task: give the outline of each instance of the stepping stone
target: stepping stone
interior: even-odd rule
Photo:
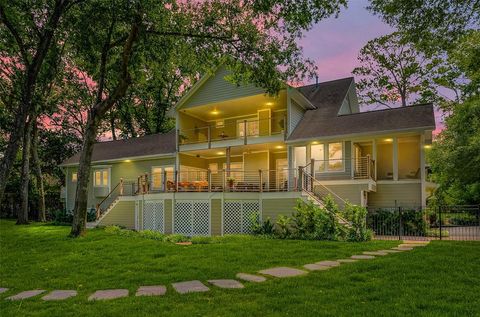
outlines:
[[[235,280],[231,279],[218,279],[214,280],[208,280],[208,282],[218,287],[223,288],[244,288],[244,285],[241,283]]]
[[[403,251],[388,249],[390,250],[379,250],[378,252],[393,253],[400,253]]]
[[[319,261],[321,262],[316,262],[315,264],[320,266],[324,266],[335,267],[341,265],[341,263],[337,261]]]
[[[160,296],[165,294],[166,292],[166,287],[162,285],[155,285],[153,286],[140,286],[136,292],[135,296]]]
[[[194,292],[204,292],[209,291],[209,288],[199,281],[197,280],[192,280],[194,281],[189,281],[174,283],[172,285],[175,290],[179,293],[182,294]]]
[[[363,254],[368,255],[383,256],[389,255],[388,254],[387,252],[375,251],[365,251],[367,252],[363,252]]]
[[[4,288],[0,287],[0,294],[5,292],[9,290],[9,288]]]
[[[89,296],[88,300],[90,301],[99,300],[107,300],[125,297],[127,297],[129,292],[127,289],[112,289],[108,290],[97,290],[96,292]]]
[[[262,276],[250,274],[244,273],[239,273],[235,276],[238,278],[245,281],[254,282],[258,283],[266,281],[266,278]]]
[[[328,266],[315,264],[307,264],[303,266],[303,267],[311,271],[314,271],[327,270],[332,268],[332,266]]]
[[[393,250],[404,251],[408,251],[413,250],[413,248],[405,247],[395,247],[391,249]]]
[[[55,290],[42,297],[42,300],[49,301],[60,300],[64,300],[68,298],[77,296],[77,291],[73,290]]]
[[[302,270],[293,268],[285,267],[275,267],[277,268],[272,268],[259,271],[260,274],[268,275],[281,278],[297,276],[306,274],[309,272]]]
[[[351,256],[351,259],[362,260],[374,259],[375,257],[376,256],[368,255],[355,255]]]
[[[337,262],[344,263],[351,263],[356,262],[359,260],[349,259],[341,259],[337,260]]]
[[[45,292],[45,290],[28,290],[30,291],[25,291],[12,296],[6,298],[6,299],[11,300],[21,300],[33,297],[41,294]]]

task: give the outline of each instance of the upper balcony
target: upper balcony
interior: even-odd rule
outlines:
[[[284,141],[287,130],[287,117],[286,94],[283,90],[278,96],[274,97],[263,95],[258,95],[240,98],[204,105],[192,107],[180,110],[177,114],[178,128],[177,132],[179,151],[185,151],[235,146]]]

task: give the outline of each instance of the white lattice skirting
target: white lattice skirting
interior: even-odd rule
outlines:
[[[260,217],[260,205],[259,201],[251,200],[234,200],[230,201],[224,201],[223,216],[223,234],[248,234],[252,233],[252,225],[254,220],[259,221]]]
[[[142,230],[151,230],[158,231],[162,233],[166,232],[165,231],[165,227],[164,204],[164,201],[145,201],[143,209],[143,225]]]
[[[181,200],[177,200],[175,203],[173,222],[174,233],[182,234],[188,236],[206,236],[210,235],[210,204],[209,200],[197,200],[193,201]]]

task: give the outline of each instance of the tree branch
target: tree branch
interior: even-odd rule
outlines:
[[[24,62],[27,67],[30,63],[25,45],[17,30],[10,20],[7,18],[3,5],[0,4],[0,19],[10,32],[14,38],[20,50],[20,53]]]

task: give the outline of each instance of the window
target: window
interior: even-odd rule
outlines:
[[[77,177],[78,177],[76,172],[75,172],[73,173],[72,174],[72,179],[71,177],[72,182],[77,182]]]
[[[243,173],[242,175],[243,163],[241,162],[231,162],[230,165],[230,177],[236,179],[234,180],[239,181],[243,180]],[[226,172],[227,166],[226,168],[226,163],[223,163],[223,168]]]
[[[217,174],[218,172],[218,163],[209,163],[208,167],[211,172],[211,174]]]
[[[332,171],[336,171],[343,170],[343,147],[342,143],[338,142],[339,143],[329,143],[328,146],[328,170]]]
[[[311,158],[315,160],[315,167],[317,172],[323,172],[325,169],[325,157],[324,144],[316,144],[311,146]]]
[[[258,121],[256,120],[254,121],[247,121],[247,136],[258,136],[259,134],[259,128]],[[244,122],[243,120],[238,122],[238,133],[239,137],[244,137],[245,135],[244,126],[245,128]]]
[[[223,128],[224,126],[224,120],[217,120],[216,123],[216,128]]]
[[[161,189],[162,187],[162,177],[163,169],[160,167],[152,167],[152,188],[155,189]]]
[[[108,183],[109,176],[109,172],[107,169],[104,169],[100,170],[96,170],[94,173],[94,186],[101,187],[105,187],[109,186],[109,181]]]

